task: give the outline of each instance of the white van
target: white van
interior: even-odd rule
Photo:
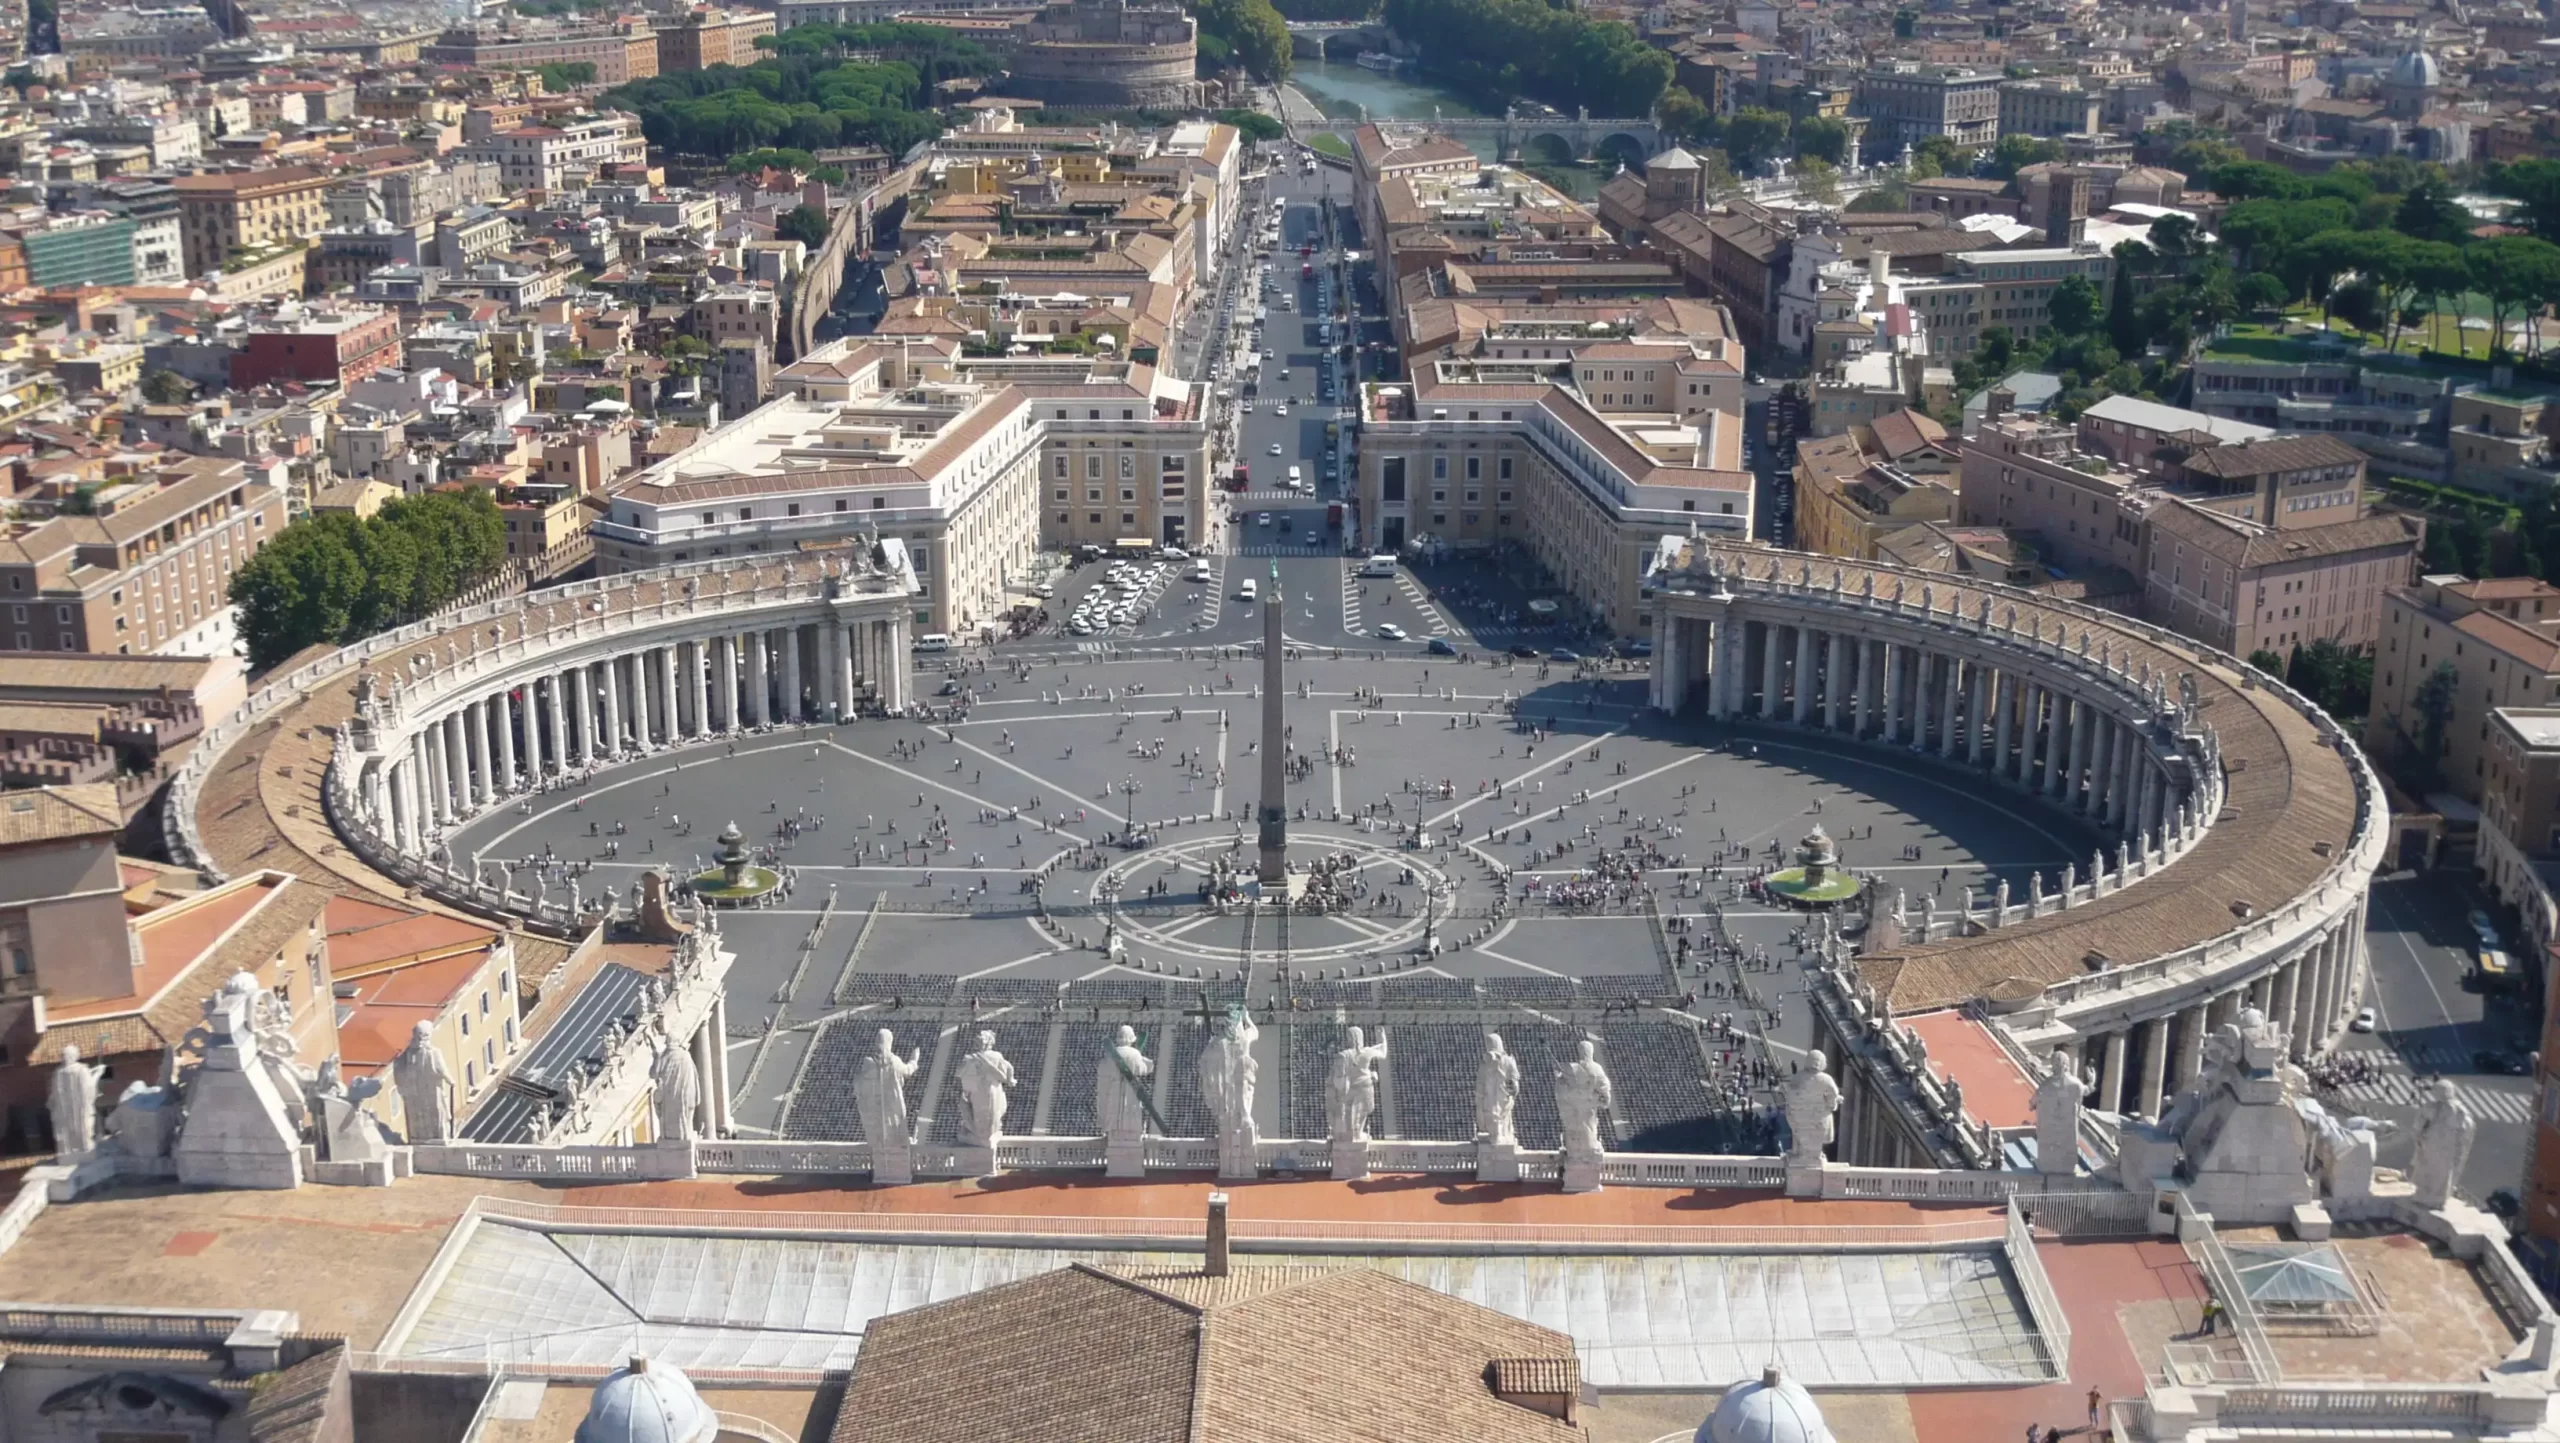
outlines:
[[[951,648],[951,637],[944,633],[927,633],[916,638],[910,650],[917,653],[946,652]]]
[[[1299,489],[1302,483],[1302,469],[1300,465],[1293,464],[1288,467],[1287,474],[1288,489],[1295,491]]]
[[[1376,554],[1369,557],[1359,566],[1357,574],[1364,578],[1392,578],[1396,573],[1396,560],[1392,555]]]
[[[1258,587],[1256,579],[1248,578],[1241,581],[1236,593],[1237,600],[1251,602],[1258,599]]]

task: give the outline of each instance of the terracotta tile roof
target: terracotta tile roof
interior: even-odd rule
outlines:
[[[347,1379],[347,1355],[344,1347],[333,1347],[258,1380],[245,1418],[249,1443],[317,1443],[331,1435],[331,1419],[346,1424],[352,1406]]]
[[[2333,436],[2315,433],[2274,437],[2210,447],[2192,454],[2182,463],[2189,472],[2226,479],[2250,477],[2326,466],[2361,465],[2365,454]]]
[[[1189,1273],[1114,1273],[1082,1265],[876,1320],[870,1327],[832,1435],[835,1443],[1056,1443],[1060,1439],[1109,1437],[1127,1443],[1420,1443],[1456,1437],[1488,1443],[1572,1443],[1582,1430],[1494,1396],[1490,1380],[1497,1362],[1544,1382],[1575,1369],[1570,1338],[1368,1269],[1239,1266],[1224,1279]]]
[[[113,783],[93,783],[10,791],[0,795],[0,847],[78,837],[114,834],[123,824]]]
[[[1949,434],[1940,423],[1920,412],[1908,408],[1877,417],[1870,425],[1877,444],[1888,460],[1897,460],[1920,451],[1945,446]]]

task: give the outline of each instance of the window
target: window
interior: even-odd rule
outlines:
[[[1468,456],[1465,460],[1465,474],[1467,480],[1472,481],[1481,479],[1481,458],[1476,456]]]
[[[1448,458],[1443,455],[1433,457],[1433,469],[1432,480],[1437,481],[1445,481],[1448,476]]]
[[[871,500],[871,509],[877,510],[881,509],[885,509],[885,496],[874,496]]]
[[[846,512],[849,508],[849,501],[844,498],[839,498],[835,500],[834,508],[836,512]]]

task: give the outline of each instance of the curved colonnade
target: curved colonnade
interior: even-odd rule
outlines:
[[[2095,1082],[2092,1108],[2154,1116],[2201,1068],[2203,1038],[2250,1006],[2288,1027],[2297,1059],[2325,1051],[2356,1011],[2365,985],[2365,890],[2385,848],[2387,809],[2371,767],[2335,722],[2292,691],[2204,645],[2108,611],[1938,574],[1711,541],[1670,542],[1654,578],[1655,706],[1739,722],[1802,728],[1899,751],[1922,764],[1980,778],[2076,818],[2108,840],[2086,864],[2065,867],[2055,883],[1926,918],[1881,901],[1854,978],[1819,998],[1831,1039],[1874,1063],[1862,1097],[1856,1068],[1843,1066],[1842,1159],[1896,1163],[1948,1152],[1925,1141],[1961,1120],[1899,1017],[1976,1003],[2032,1078],[2057,1048]],[[1989,1145],[1953,1149],[1978,1165]]]
[[[783,723],[902,711],[907,705],[912,573],[853,551],[769,561],[702,563],[604,578],[460,609],[330,653],[264,686],[231,716],[218,720],[173,783],[168,803],[173,851],[185,862],[220,876],[223,849],[207,846],[206,786],[244,736],[320,696],[345,703],[317,720],[334,732],[319,793],[329,831],[352,852],[358,867],[295,837],[306,858],[364,885],[415,886],[437,900],[483,914],[510,915],[548,936],[574,936],[596,921],[604,901],[524,897],[452,868],[440,850],[444,834],[490,806],[622,758]]]

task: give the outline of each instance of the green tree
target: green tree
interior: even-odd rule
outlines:
[[[2054,142],[2023,134],[2011,134],[2000,138],[1986,164],[1988,175],[2003,180],[2013,180],[2018,171],[2028,165],[2057,161],[2063,156],[2060,146]]]
[[[813,252],[823,245],[829,233],[829,223],[823,208],[804,204],[784,213],[775,224],[776,240],[799,240]]]
[[[2498,194],[2523,202],[2525,218],[2538,237],[2560,244],[2560,160],[2533,156],[2501,167],[2490,178],[2488,188]]]
[[[1278,119],[1258,111],[1246,109],[1226,109],[1215,112],[1215,119],[1236,129],[1245,140],[1251,143],[1261,143],[1282,138],[1286,133],[1286,128]]]
[[[1703,101],[1683,87],[1672,85],[1665,89],[1656,103],[1654,112],[1657,124],[1673,136],[1684,139],[1695,139],[1707,133],[1711,117]]]
[[[1202,31],[1213,32],[1232,45],[1236,59],[1255,80],[1268,84],[1287,78],[1293,64],[1292,42],[1284,19],[1268,0],[1200,0],[1196,11]]]
[[[2139,356],[2147,346],[2148,336],[2135,303],[2135,277],[2151,254],[2140,242],[2128,240],[2119,244],[2113,253],[2115,265],[2109,288],[2108,307],[2108,332],[2113,345],[2122,354]]]
[[[1817,157],[1806,156],[1799,161],[1797,170],[1802,194],[1808,199],[1824,205],[1838,205],[1840,191],[1837,167]]]
[[[164,368],[149,371],[142,377],[140,388],[145,401],[154,405],[182,405],[192,400],[195,392],[194,385],[176,372]]]
[[[2056,330],[2066,336],[2083,334],[2095,328],[2106,304],[2095,286],[2084,276],[2075,275],[2067,278],[2053,289],[2048,301],[2047,314]]]
[[[1784,112],[1754,107],[1737,111],[1724,125],[1725,149],[1736,167],[1748,172],[1782,152],[1792,123]]]
[[[1850,135],[1849,127],[1839,118],[1816,115],[1796,120],[1792,129],[1797,157],[1819,159],[1834,166],[1845,163]]]
[[[1943,135],[1929,135],[1914,147],[1912,178],[1921,179],[1960,174],[1967,168],[1968,163],[1963,152],[1952,139]]]
[[[2370,654],[2357,652],[2325,637],[2296,647],[2282,673],[2286,683],[2319,705],[2333,717],[2353,726],[2369,712],[2374,660]]]
[[[2271,677],[2283,678],[2286,670],[2286,659],[2275,651],[2261,648],[2252,651],[2247,659],[2251,666]]]
[[[593,84],[598,77],[598,68],[594,62],[577,61],[549,63],[537,66],[536,70],[546,93],[564,94],[581,86]]]
[[[2419,182],[2403,195],[2394,215],[2393,228],[2420,241],[2455,244],[2469,239],[2472,222],[2468,211],[2453,199],[2450,185],[2440,173],[2430,173],[2420,177]]]
[[[2459,677],[2453,662],[2448,658],[2437,663],[2412,700],[2420,725],[2417,762],[2428,788],[2441,783],[2446,734],[2454,714]]]
[[[2520,309],[2529,316],[2548,300],[2560,296],[2560,247],[2535,237],[2503,236],[2481,240],[2464,249],[2463,258],[2470,286],[2490,299],[2494,347],[2505,347],[2508,315]]]

